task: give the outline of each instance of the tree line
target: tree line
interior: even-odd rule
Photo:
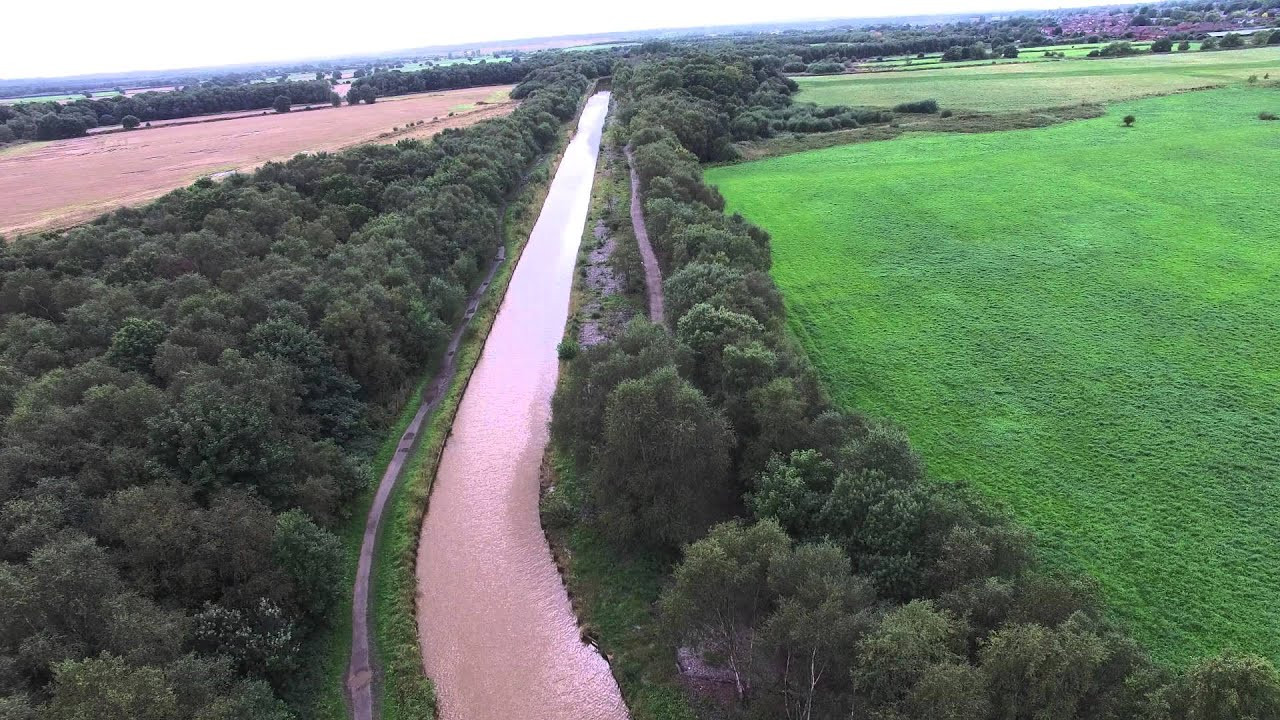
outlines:
[[[0,143],[15,140],[50,140],[81,136],[90,128],[120,124],[128,116],[143,122],[189,117],[225,112],[270,109],[278,95],[288,97],[292,103],[329,103],[332,92],[329,82],[302,81],[298,82],[244,84],[232,86],[210,86],[164,92],[149,92],[127,97],[120,95],[96,99],[84,98],[65,103],[53,102],[22,103],[6,106],[0,104]]]
[[[357,75],[349,92],[371,88],[379,97],[462,88],[515,83],[521,81],[535,71],[552,67],[572,68],[590,77],[606,76],[613,61],[610,53],[602,51],[568,55],[561,53],[540,53],[521,59],[504,62],[482,62],[430,67],[411,72],[394,69],[383,69],[368,75]]]
[[[787,87],[772,71],[727,57],[718,68],[698,54],[671,58],[650,57],[619,65],[612,78],[624,134],[632,148],[650,233],[663,266],[668,328],[637,320],[618,338],[583,350],[570,362],[553,402],[553,437],[571,454],[587,484],[584,517],[621,548],[646,547],[660,556],[682,552],[659,602],[656,624],[669,647],[688,647],[728,673],[736,700],[729,713],[743,717],[1010,720],[1143,718],[1150,720],[1280,717],[1280,678],[1269,660],[1226,652],[1182,672],[1155,664],[1127,633],[1109,620],[1096,581],[1052,570],[1040,563],[1033,538],[965,485],[930,478],[902,428],[834,405],[787,331],[781,298],[770,277],[770,236],[738,215],[726,215],[721,194],[703,181],[699,160],[719,159],[732,138],[731,122],[759,93]]]
[[[572,118],[589,81],[577,72],[544,73],[518,91],[525,101],[513,114],[435,137],[297,157],[219,182],[203,180],[142,207],[123,209],[68,232],[23,236],[0,246],[0,618],[0,718],[282,720],[294,716],[280,698],[294,686],[304,642],[336,619],[345,551],[332,529],[352,512],[352,500],[380,470],[369,466],[380,433],[398,414],[416,379],[440,356],[469,292],[499,245],[502,209],[538,156],[553,147],[562,123]]]

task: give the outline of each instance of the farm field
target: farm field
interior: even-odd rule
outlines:
[[[990,65],[990,61],[979,61],[980,65],[962,68],[950,67],[902,72],[863,73],[795,78],[802,88],[796,100],[828,105],[889,106],[906,101],[934,98],[944,107],[983,111],[1012,111],[1090,102],[1106,102],[1209,86],[1239,83],[1251,75],[1262,76],[1269,73],[1280,79],[1280,46],[1230,51],[1175,53],[1167,55],[1060,62],[1033,62]]]
[[[1103,117],[1034,130],[972,135],[931,134],[846,146],[709,170],[731,207],[773,233],[774,275],[783,291],[792,327],[838,402],[902,423],[936,478],[971,481],[1039,535],[1050,563],[1087,571],[1100,580],[1111,606],[1159,660],[1181,665],[1227,646],[1280,660],[1280,513],[1280,356],[1280,249],[1274,241],[1278,126],[1257,120],[1259,110],[1280,111],[1280,90],[1238,87],[1139,100],[1115,106]],[[1138,118],[1133,129],[1121,126],[1126,113]]]
[[[192,123],[41,143],[28,143],[0,151],[0,236],[74,225],[121,206],[146,201],[207,175],[251,168],[271,160],[284,159],[300,152],[330,151],[356,144],[379,140],[380,136],[411,121],[426,120],[426,124],[386,139],[393,141],[409,137],[426,137],[449,127],[460,127],[512,111],[514,104],[504,101],[510,86],[474,88],[387,98],[368,106],[317,109],[309,112],[247,116],[225,121]],[[476,106],[473,111],[446,117],[459,106]],[[476,107],[477,102],[498,103]]]

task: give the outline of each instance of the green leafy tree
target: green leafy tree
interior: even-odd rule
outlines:
[[[273,109],[278,113],[286,113],[290,111],[292,102],[289,97],[285,95],[277,95],[272,104]]]
[[[129,667],[121,658],[105,655],[100,658],[63,662],[55,668],[51,700],[41,713],[42,720],[177,720],[181,717],[175,693],[167,684],[162,670],[152,667]]]
[[[1176,686],[1174,703],[1180,717],[1189,720],[1249,720],[1280,717],[1280,677],[1272,663],[1261,657],[1228,651],[1218,656],[1206,660],[1187,671]]]
[[[665,367],[638,379],[622,381],[610,394],[604,415],[604,431],[591,490],[594,504],[600,511],[601,526],[619,540],[639,540],[660,545],[677,546],[698,537],[728,497],[729,450],[734,439],[725,419],[707,400],[701,392],[679,377],[674,367]]]
[[[947,612],[938,610],[930,601],[913,601],[887,613],[880,622],[857,646],[857,656],[853,664],[852,675],[857,692],[871,707],[882,711],[901,708],[923,680],[939,665],[964,665],[965,633],[963,625]]]
[[[686,549],[684,561],[675,570],[671,584],[663,593],[659,603],[663,623],[679,641],[692,644],[696,649],[710,651],[722,657],[733,675],[738,696],[745,699],[755,682],[755,665],[759,651],[756,645],[756,633],[772,608],[774,594],[768,581],[770,567],[774,558],[789,551],[791,541],[776,523],[766,520],[750,525],[734,522],[717,525],[706,536]]]
[[[306,616],[314,623],[324,625],[331,619],[331,612],[341,597],[344,588],[337,580],[341,577],[344,553],[341,543],[333,534],[317,526],[300,510],[291,510],[277,516],[273,550],[274,562],[291,580],[295,589],[295,597]]]
[[[112,364],[122,369],[147,373],[151,372],[151,364],[157,349],[168,333],[168,328],[159,320],[136,318],[128,318],[113,335],[107,355]]]
[[[981,664],[989,680],[995,717],[1011,720],[1035,720],[1051,718],[1075,717],[1088,696],[1094,689],[1094,677],[1108,657],[1110,651],[1103,640],[1083,623],[1073,620],[1051,629],[1040,625],[1010,625],[995,631],[980,651]]]
[[[841,714],[840,699],[847,691],[850,679],[848,673],[858,641],[871,625],[871,609],[876,600],[875,590],[868,580],[853,575],[848,557],[833,543],[798,545],[789,552],[776,554],[767,573],[770,588],[778,600],[777,608],[765,622],[762,632],[764,642],[781,661],[783,668],[780,679],[787,717],[804,720]]]

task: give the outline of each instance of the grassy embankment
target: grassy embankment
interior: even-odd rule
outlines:
[[[945,108],[993,112],[1009,112],[1082,103],[1102,103],[1198,88],[1239,83],[1251,75],[1280,77],[1280,46],[1242,50],[1148,55],[1123,58],[1044,63],[982,64],[970,67],[929,69],[910,72],[884,72],[795,78],[802,88],[796,100],[827,105],[838,104],[891,107],[897,103],[932,98]]]
[[[582,512],[585,490],[571,460],[551,446],[544,459],[543,484],[555,488],[542,498],[543,524],[583,631],[594,639],[609,661],[634,720],[692,720],[695,715],[675,673],[669,644],[657,635],[652,609],[673,559],[637,553],[623,553],[583,521]],[[592,230],[601,219],[617,229],[614,236],[621,254],[636,246],[629,225],[629,176],[620,150],[610,154],[602,147],[579,263],[580,270],[596,243]],[[584,284],[582,272],[577,272],[565,335],[576,338],[583,308],[600,299]],[[642,290],[613,296],[612,302],[627,302],[639,316],[645,312],[645,298]],[[642,277],[637,249],[621,261]],[[605,145],[609,144],[611,133],[606,133]]]
[[[902,422],[936,477],[971,481],[1039,534],[1049,562],[1089,572],[1100,580],[1112,607],[1159,660],[1181,665],[1227,645],[1280,660],[1280,516],[1273,510],[1280,502],[1280,366],[1273,349],[1280,345],[1280,252],[1273,240],[1280,124],[1258,120],[1259,111],[1280,112],[1280,89],[1237,87],[1134,101],[1113,107],[1102,117],[1040,129],[979,135],[919,134],[883,143],[864,143],[715,169],[709,173],[731,206],[773,233],[774,275],[785,296],[790,323],[838,402]],[[1138,119],[1131,129],[1120,122],[1129,113]]]
[[[517,261],[548,191],[555,167],[568,143],[567,133],[556,151],[537,165],[521,195],[508,205],[504,227],[507,261],[500,267],[485,294],[459,348],[457,372],[440,405],[424,425],[418,445],[388,503],[375,559],[371,611],[371,643],[380,673],[375,700],[383,720],[434,717],[434,689],[423,673],[416,634],[415,607],[416,581],[414,575],[418,535],[437,464],[470,374],[476,365]],[[314,670],[299,680],[295,704],[309,719],[344,720],[348,715],[342,686],[350,654],[351,620],[351,596],[346,594],[331,632],[317,638],[306,653]],[[404,431],[420,406],[422,394],[437,370],[438,358],[406,397],[404,410],[387,432],[376,456],[370,463],[370,485],[353,510],[352,517],[340,534],[348,553],[342,584],[344,588],[352,585],[367,514],[378,481],[394,453]]]

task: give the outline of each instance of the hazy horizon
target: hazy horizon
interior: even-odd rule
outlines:
[[[154,0],[118,4],[73,0],[64,20],[53,32],[41,31],[48,26],[48,10],[27,3],[8,10],[11,28],[29,28],[31,33],[12,33],[0,47],[0,79],[11,79],[263,63],[368,54],[439,45],[498,43],[517,39],[674,28],[961,13],[985,13],[1090,6],[1099,2],[1083,0],[874,0],[852,4],[824,0],[808,3],[804,12],[757,0],[731,3],[721,0],[699,3],[653,0],[622,11],[579,0],[560,2],[551,9],[505,0],[487,5],[457,4],[427,7],[398,0],[367,0],[355,6],[326,1],[297,6],[226,0],[212,14]]]

